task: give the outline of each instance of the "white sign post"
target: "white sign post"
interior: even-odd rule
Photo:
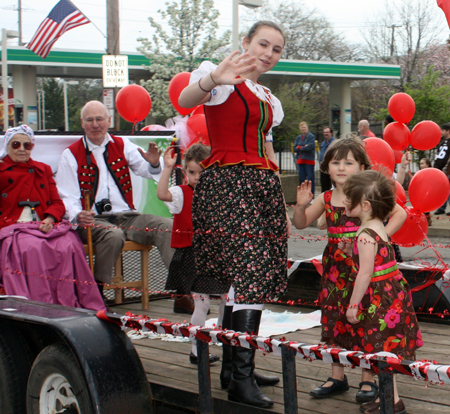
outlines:
[[[108,113],[111,118],[111,128],[115,127],[114,126],[115,110],[114,93],[114,89],[104,89],[103,92],[103,102],[106,107],[108,111]]]
[[[106,88],[123,87],[129,85],[128,64],[128,56],[116,55],[102,55],[103,79],[103,87]]]

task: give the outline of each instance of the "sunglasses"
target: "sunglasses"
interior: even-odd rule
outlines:
[[[19,149],[23,144],[23,148],[28,151],[32,149],[33,148],[33,144],[30,142],[23,142],[23,143],[19,141],[13,141],[11,144],[12,149]]]

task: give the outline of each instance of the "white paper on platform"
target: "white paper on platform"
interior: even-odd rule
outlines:
[[[266,309],[262,313],[259,336],[264,337],[269,337],[312,328],[320,325],[321,311],[319,310],[309,313],[297,313],[285,311],[281,313],[271,311]],[[184,342],[188,342],[189,338],[176,337],[161,331],[164,329],[157,324],[158,328],[158,335],[148,332],[139,331],[139,333],[128,331],[128,336],[134,340],[146,338]],[[216,328],[217,324],[217,317],[206,321],[205,327],[210,328]],[[194,339],[191,329],[190,341]],[[195,326],[196,331],[199,327]]]
[[[309,313],[300,313],[302,312],[295,313],[286,311],[282,313],[271,311],[267,309],[262,312],[262,316],[258,336],[267,337],[284,334],[300,330],[309,329],[321,325],[320,323],[321,311],[319,310]],[[217,318],[206,320],[206,327],[217,326]]]

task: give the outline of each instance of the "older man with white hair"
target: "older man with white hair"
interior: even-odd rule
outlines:
[[[168,267],[174,251],[170,246],[172,223],[172,219],[136,212],[133,203],[133,195],[130,171],[141,177],[152,179],[154,174],[159,174],[161,170],[160,161],[160,152],[155,143],[150,143],[146,152],[126,139],[108,134],[111,120],[106,107],[99,101],[90,101],[81,110],[81,122],[85,135],[73,144],[64,150],[58,168],[56,179],[59,194],[65,205],[68,219],[75,224],[79,225],[77,230],[83,242],[87,241],[87,226],[92,226],[92,237],[96,252],[94,275],[101,291],[103,284],[111,284],[113,267],[121,251],[125,241],[129,240],[144,244],[157,246],[164,264]],[[85,206],[83,190],[89,190],[91,194],[91,206]]]
[[[376,137],[376,136],[370,129],[370,125],[368,121],[364,119],[362,120],[360,120],[358,124],[358,130],[359,136],[367,138],[370,137]]]

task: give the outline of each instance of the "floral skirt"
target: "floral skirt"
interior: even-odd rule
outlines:
[[[321,320],[322,328],[321,341],[328,345],[344,346],[336,341],[336,325],[341,315],[343,309],[347,309],[351,294],[349,289],[353,289],[353,285],[355,274],[352,268],[354,263],[350,256],[347,255],[339,249],[337,244],[333,243],[328,243],[325,249],[322,257],[323,271],[321,282],[321,289],[319,293],[319,302],[321,306]]]
[[[194,233],[193,242],[197,271],[204,277],[217,279],[222,283],[233,284],[235,291],[235,302],[253,304],[274,301],[285,292],[287,284],[287,231],[285,206],[280,181],[273,171],[258,169],[241,165],[235,165],[228,167],[213,167],[203,172],[195,188],[192,211]]]

